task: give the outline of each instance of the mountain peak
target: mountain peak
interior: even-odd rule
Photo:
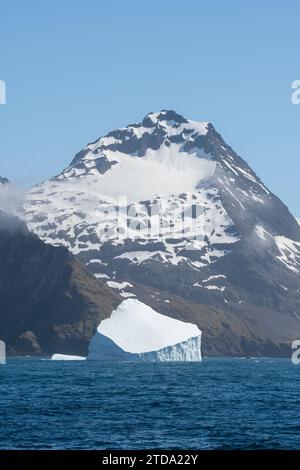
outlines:
[[[209,122],[189,120],[172,110],[162,110],[158,112],[151,112],[146,115],[141,122],[133,123],[121,128],[116,129],[90,143],[82,150],[76,154],[70,166],[64,171],[64,175],[69,174],[69,170],[75,166],[81,171],[75,173],[81,175],[84,166],[89,171],[93,166],[102,174],[111,168],[112,164],[107,164],[107,160],[110,160],[109,155],[113,152],[118,152],[127,155],[142,157],[146,154],[148,149],[156,151],[161,147],[170,147],[172,144],[181,145],[188,141],[188,152],[194,144],[197,146],[197,139],[207,135],[209,130],[213,129]]]
[[[152,127],[158,122],[165,122],[177,125],[183,124],[188,122],[182,115],[178,114],[173,110],[162,110],[159,112],[151,112],[146,115],[141,124],[145,127]]]

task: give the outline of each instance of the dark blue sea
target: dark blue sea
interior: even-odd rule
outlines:
[[[300,449],[300,366],[294,366],[289,359],[204,359],[202,363],[121,363],[67,362],[25,358],[8,359],[6,366],[0,366],[0,449],[142,449],[146,448],[181,449]]]

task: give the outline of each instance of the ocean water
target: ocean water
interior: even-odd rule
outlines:
[[[289,359],[204,359],[202,363],[123,363],[65,362],[26,358],[8,359],[7,365],[0,367],[0,449],[7,449],[184,449],[300,449],[300,366],[294,366]]]

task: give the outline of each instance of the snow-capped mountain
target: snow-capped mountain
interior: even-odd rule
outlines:
[[[133,296],[142,290],[147,302],[172,315],[166,296],[179,298],[196,305],[207,305],[223,312],[230,312],[241,318],[246,330],[254,317],[258,336],[265,338],[266,318],[279,326],[270,341],[277,344],[286,342],[295,327],[281,328],[287,316],[297,320],[300,312],[300,227],[284,204],[273,195],[243,159],[228,146],[210,123],[187,120],[173,111],[162,111],[148,114],[141,122],[111,132],[85,147],[61,174],[35,187],[28,193],[25,205],[25,216],[30,228],[46,242],[67,247],[82,260],[95,275],[104,279],[124,297]],[[205,319],[201,317],[197,323],[205,335]],[[236,349],[244,350],[241,339]],[[270,314],[277,316],[274,322],[269,318]]]

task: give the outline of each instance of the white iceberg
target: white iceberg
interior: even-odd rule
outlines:
[[[57,354],[57,353],[52,355],[51,360],[58,360],[69,361],[80,360],[84,360],[87,358],[80,356],[71,355]]]
[[[201,332],[195,324],[188,323],[173,319],[159,313],[136,299],[126,299],[114,310],[109,318],[101,321],[96,333],[90,341],[88,360],[118,361],[201,361]]]

